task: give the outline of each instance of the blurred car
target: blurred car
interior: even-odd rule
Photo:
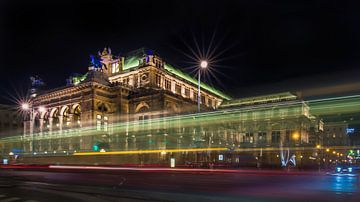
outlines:
[[[338,164],[335,168],[335,172],[338,173],[354,173],[355,171],[354,167],[350,164]]]

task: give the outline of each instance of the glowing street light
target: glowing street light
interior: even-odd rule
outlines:
[[[292,139],[294,140],[298,140],[300,137],[299,133],[297,132],[296,132],[292,134]]]
[[[319,145],[316,145],[316,148],[319,149],[321,148],[321,145],[317,144]]]
[[[27,103],[23,103],[21,106],[22,109],[26,111],[30,109],[30,105]]]
[[[200,67],[204,69],[207,68],[208,64],[209,63],[205,60],[202,60],[200,64]]]
[[[200,88],[201,69],[206,69],[208,65],[208,62],[206,60],[202,60],[200,63],[200,67],[202,68],[199,68],[198,73],[198,112],[200,112],[200,108],[201,96],[201,91],[200,93],[201,86]]]

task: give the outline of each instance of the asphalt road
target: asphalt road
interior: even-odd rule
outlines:
[[[0,169],[0,202],[7,201],[360,201],[360,181],[359,176],[335,175],[327,175],[323,173],[294,173],[257,171],[231,172],[191,171],[184,172],[180,171],[144,170],[117,170],[98,170],[94,171],[57,169],[27,170],[18,170]]]

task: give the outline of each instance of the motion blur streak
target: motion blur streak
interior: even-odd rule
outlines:
[[[73,155],[81,156],[98,155],[118,155],[137,154],[158,153],[170,153],[187,152],[191,152],[212,151],[227,151],[230,149],[228,148],[195,148],[191,149],[175,149],[153,150],[142,150],[126,151],[122,151],[100,152],[83,152],[73,153]],[[236,151],[247,152],[250,151],[278,151],[282,150],[278,147],[271,147],[269,148],[237,148],[233,150]],[[311,146],[307,146],[309,147],[284,147],[284,148],[293,150],[295,151],[300,150],[298,151],[312,150],[315,148]],[[348,149],[353,147],[345,146],[334,146],[332,147],[327,147],[327,149]],[[323,151],[326,148],[322,148]]]
[[[198,114],[183,115],[151,119],[147,120],[127,122],[116,122],[110,125],[112,126],[115,132],[120,132],[124,131],[129,132],[138,132],[143,129],[150,130],[156,128],[165,128],[167,129],[176,128],[179,124],[184,127],[196,126],[200,124],[205,125],[219,124],[219,120],[223,122],[247,121],[249,119],[244,114],[251,112],[255,112],[259,113],[259,121],[267,121],[269,117],[268,117],[267,113],[272,110],[273,107],[293,107],[304,102],[305,101],[291,101],[291,102],[282,103],[260,104],[256,106],[245,106],[234,109],[224,109],[212,112],[206,112]],[[306,101],[309,105],[311,114],[316,115],[335,115],[339,113],[353,113],[360,112],[360,95],[355,95],[351,96],[347,96],[310,100]],[[89,136],[93,136],[98,134],[96,127],[90,127],[82,128],[81,130],[68,133],[59,133],[54,131],[51,135],[46,136],[39,134],[35,134],[30,138],[34,140],[49,139],[55,139],[68,137]],[[0,142],[15,142],[23,140],[25,137],[19,135],[0,139]],[[287,114],[287,119],[296,118],[296,115]],[[277,115],[272,119],[282,119],[281,115]]]
[[[195,148],[193,149],[176,149],[158,150],[145,150],[127,151],[122,151],[104,152],[82,152],[72,154],[74,155],[107,155],[124,154],[135,154],[148,153],[152,153],[171,152],[189,152],[208,151],[225,151],[229,149],[227,148]]]

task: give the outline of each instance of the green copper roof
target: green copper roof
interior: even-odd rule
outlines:
[[[76,85],[85,80],[88,74],[87,72],[86,74],[77,76],[70,78],[72,79],[72,83],[75,85]]]
[[[198,85],[198,81],[189,75],[179,70],[168,64],[164,64],[165,70],[166,70],[180,77],[181,78],[186,80],[196,85]],[[222,92],[206,84],[201,82],[200,86],[204,89],[226,100],[231,100],[231,97],[228,96]]]
[[[123,70],[128,70],[139,66],[140,62],[139,61],[143,59],[144,55],[154,55],[155,51],[145,48],[141,48],[127,54],[125,58]],[[167,71],[174,74],[179,77],[188,81],[196,85],[198,85],[198,81],[187,74],[172,66],[168,64],[163,65]],[[200,87],[226,100],[231,100],[231,97],[230,97],[222,92],[204,83],[201,83]]]
[[[126,70],[139,66],[139,62],[140,58],[136,56],[132,56],[128,58],[125,58],[125,60],[123,70]]]

